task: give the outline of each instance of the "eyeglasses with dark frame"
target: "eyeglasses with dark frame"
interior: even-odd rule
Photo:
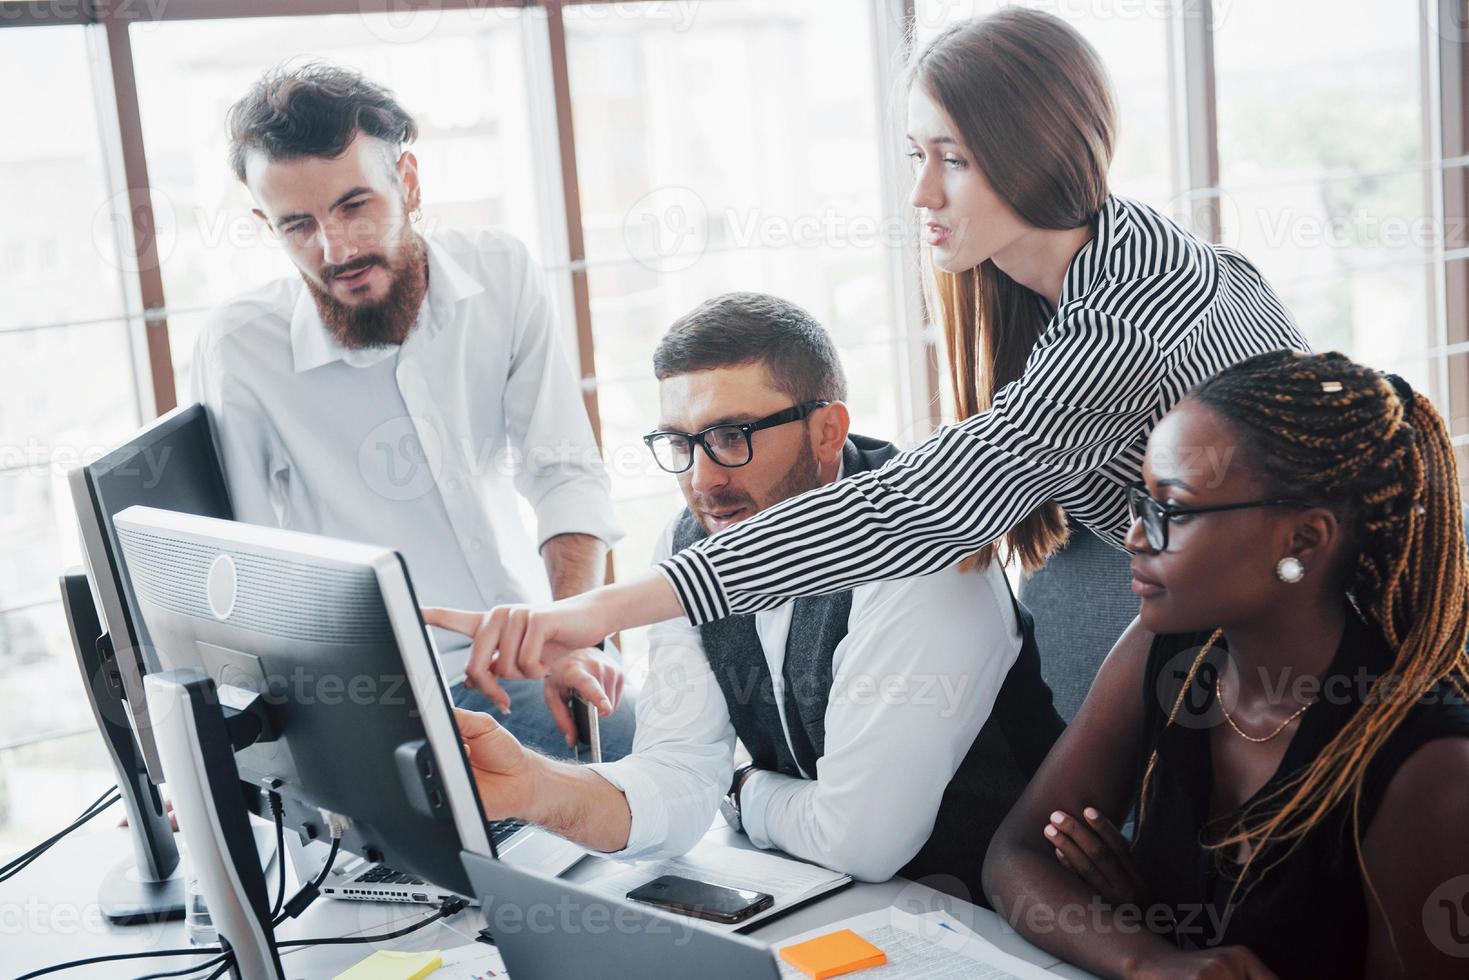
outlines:
[[[754,421],[745,423],[722,423],[708,427],[694,434],[672,430],[657,430],[642,437],[661,469],[676,474],[687,471],[693,464],[694,445],[702,446],[709,459],[720,466],[736,468],[749,464],[753,457],[752,436],[754,432],[782,425],[808,417],[814,411],[830,404],[827,400],[812,400]]]
[[[1185,516],[1274,506],[1309,507],[1314,505],[1304,500],[1285,498],[1269,499],[1206,507],[1187,508],[1158,502],[1149,494],[1145,482],[1130,484],[1126,489],[1130,520],[1135,523],[1141,520],[1150,547],[1157,551],[1166,551],[1169,540],[1169,527],[1174,519]]]

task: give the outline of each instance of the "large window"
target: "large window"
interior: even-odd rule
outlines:
[[[8,93],[0,112],[0,239],[0,542],[0,747],[0,779],[0,853],[53,829],[60,815],[78,810],[111,781],[88,712],[59,600],[58,575],[81,559],[64,472],[81,458],[125,437],[141,422],[125,272],[115,234],[114,179],[98,136],[99,122],[89,75],[87,29],[75,25],[0,31],[0,90]],[[34,92],[44,78],[44,98],[17,98],[17,93]]]
[[[847,369],[854,430],[895,440],[909,434],[902,364],[905,326],[895,319],[884,224],[881,135],[871,21],[854,15],[851,0],[725,0],[699,5],[693,26],[668,16],[641,16],[639,3],[571,8],[566,15],[603,443],[613,468],[615,500],[626,528],[659,529],[682,507],[675,479],[654,466],[640,440],[658,421],[657,386],[651,371],[651,351],[669,323],[707,298],[737,289],[770,292],[803,305],[831,330]],[[657,538],[634,532],[617,550],[619,568],[645,568]]]
[[[525,52],[533,26],[522,9],[435,11],[418,19],[389,14],[281,17],[133,25],[130,32],[156,221],[160,229],[160,257],[180,399],[188,400],[188,374],[198,327],[212,305],[272,278],[295,274],[273,234],[252,212],[249,194],[226,164],[225,111],[269,66],[322,61],[354,67],[392,89],[415,116],[421,132],[413,147],[424,191],[423,229],[445,226],[495,226],[514,233],[548,268],[565,268],[566,254],[550,218],[559,189],[554,145],[531,127],[555,127],[532,112],[532,88],[542,83],[527,71]],[[569,318],[566,341],[575,349]]]
[[[1339,349],[1367,363],[1398,372],[1427,392],[1436,388],[1429,354],[1436,334],[1428,271],[1435,237],[1428,189],[1432,171],[1427,140],[1419,20],[1393,5],[1360,4],[1346,17],[1340,4],[1303,0],[1287,5],[1232,4],[1216,22],[1214,38],[1219,115],[1218,138],[1220,201],[1223,241],[1244,251],[1271,281],[1318,349]]]
[[[670,320],[723,290],[769,290],[805,305],[834,332],[850,379],[855,430],[911,444],[927,433],[941,386],[918,296],[918,271],[900,149],[905,101],[897,83],[907,29],[920,45],[954,22],[999,8],[998,0],[712,0],[699,3],[451,0],[365,15],[358,0],[316,0],[310,16],[260,17],[246,0],[175,0],[89,20],[88,5],[0,4],[0,197],[0,810],[0,853],[43,835],[111,781],[85,705],[57,599],[56,575],[79,558],[64,471],[188,395],[193,340],[210,307],[273,276],[295,275],[225,164],[224,110],[262,70],[288,60],[320,59],[355,66],[391,87],[418,117],[426,226],[491,225],[522,237],[549,272],[568,354],[577,359],[613,480],[615,506],[630,534],[614,555],[618,572],[639,570],[679,500],[674,481],[648,460],[639,438],[658,418],[650,352]],[[1248,254],[1281,292],[1312,342],[1404,374],[1443,407],[1461,441],[1469,442],[1469,152],[1462,23],[1449,0],[1410,3],[1238,0],[1042,0],[1095,43],[1116,84],[1121,126],[1111,185]],[[157,244],[156,265],[130,258],[144,238]],[[637,631],[623,636],[634,664],[644,647]]]

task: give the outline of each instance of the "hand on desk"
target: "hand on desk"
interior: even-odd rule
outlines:
[[[1081,819],[1063,811],[1053,812],[1043,832],[1059,863],[1075,874],[1108,905],[1147,908],[1151,905],[1150,888],[1132,858],[1130,843],[1104,814],[1094,807],[1084,807]],[[1229,946],[1200,951],[1170,950],[1145,962],[1133,959],[1125,964],[1124,973],[1127,980],[1278,980],[1275,975],[1245,946]]]
[[[1124,964],[1125,980],[1278,980],[1278,976],[1245,946],[1228,946],[1196,951],[1173,950],[1146,962],[1131,960]]]

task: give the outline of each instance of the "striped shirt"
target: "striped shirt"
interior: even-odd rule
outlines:
[[[1069,264],[1056,309],[1029,356],[1022,376],[997,392],[991,409],[944,429],[887,465],[794,497],[672,556],[659,565],[693,624],[774,607],[796,597],[850,589],[862,583],[936,572],[1000,538],[1039,505],[1053,498],[1078,522],[1120,545],[1129,527],[1124,487],[1139,480],[1147,437],[1159,420],[1191,387],[1242,359],[1275,349],[1310,349],[1278,297],[1248,260],[1232,249],[1203,242],[1142,203],[1110,195],[1096,220],[1096,232]]]

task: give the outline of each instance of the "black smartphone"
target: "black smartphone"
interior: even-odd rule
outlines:
[[[726,924],[741,922],[773,906],[774,898],[768,893],[727,887],[674,875],[663,875],[626,894],[628,899],[688,915]]]
[[[572,694],[569,703],[577,731],[576,760],[581,763],[600,763],[602,759],[599,726],[599,716],[596,708],[584,700],[577,694]]]

